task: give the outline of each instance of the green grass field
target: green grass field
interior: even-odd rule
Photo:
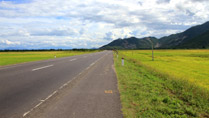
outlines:
[[[26,51],[24,52],[0,52],[0,66],[3,66],[8,65],[21,63],[26,62],[36,61],[40,60],[53,59],[55,55],[57,58],[62,57],[71,56],[83,54],[97,52],[95,51],[29,51],[31,52]]]
[[[122,109],[125,117],[130,118],[145,118],[149,117],[162,118],[170,118],[204,117],[209,117],[209,54],[209,50],[157,50],[154,52],[155,56],[155,61],[152,61],[152,55],[150,50],[140,50],[134,51],[130,50],[128,51],[119,51],[119,57],[114,56],[116,70],[118,79],[119,86],[119,90],[121,95]],[[123,56],[125,59],[125,66],[121,66],[121,59]]]

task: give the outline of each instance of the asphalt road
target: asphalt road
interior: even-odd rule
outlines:
[[[113,62],[113,56],[111,51],[104,51],[95,53],[55,59],[33,62],[3,67],[0,68],[0,118],[20,118],[24,117],[37,118],[103,118],[122,118],[120,99],[117,87],[117,79],[114,71]]]

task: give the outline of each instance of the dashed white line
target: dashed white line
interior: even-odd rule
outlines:
[[[38,68],[32,69],[32,71],[36,71],[42,69],[54,66],[55,65],[49,65],[47,66],[40,67]]]
[[[25,112],[23,115],[24,118],[28,113],[32,112],[31,111],[27,111],[29,112]]]
[[[24,117],[31,112],[36,108],[38,107],[47,100],[51,97],[57,93],[57,90],[55,91],[51,94],[45,99],[44,100],[40,100],[42,101],[30,110],[24,113],[23,116]]]
[[[91,67],[89,66],[85,69],[87,70]]]
[[[57,93],[57,90],[55,91],[44,100],[45,101],[52,97],[53,95]]]
[[[66,82],[65,84],[60,87],[59,89],[61,89],[68,85]]]
[[[96,63],[92,63],[90,66],[90,67],[94,65]]]
[[[55,91],[51,94],[45,99],[44,100],[40,100],[40,103],[38,104],[30,110],[24,113],[23,116],[24,117],[31,112],[36,108],[39,106],[54,95],[59,91],[57,90]],[[77,76],[75,77],[67,82],[68,83],[63,84],[59,89],[59,90],[70,84],[74,79],[76,79]],[[101,57],[86,68],[87,69],[88,69],[96,63],[105,56],[108,54],[105,54],[105,55]],[[54,65],[50,65],[48,66],[43,67],[45,68],[52,66]],[[79,73],[78,76],[82,74],[83,72],[83,71]],[[41,67],[42,70],[44,68],[42,67]],[[40,69],[40,68],[36,68],[39,69]]]
[[[69,61],[73,61],[78,60],[76,58],[74,59],[69,60]]]
[[[105,55],[101,57],[97,60],[88,66],[85,70],[87,70],[96,63],[105,56],[109,54],[105,54]]]

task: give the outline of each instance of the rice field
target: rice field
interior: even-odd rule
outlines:
[[[118,80],[118,85],[122,107],[122,111],[125,118],[209,118],[209,54],[209,50],[154,50],[154,61],[152,61],[152,50],[119,50],[118,55],[114,52],[114,63]],[[122,67],[121,58],[124,58],[124,65]]]
[[[56,55],[56,58],[63,57],[78,55],[90,53],[97,52],[95,51],[22,51],[20,52],[0,52],[0,66],[3,66],[8,65],[21,63],[26,62],[36,61],[41,60],[51,59],[55,58]]]
[[[154,53],[154,61],[152,61],[152,52],[149,50],[138,50],[134,51],[128,50],[130,51],[120,51],[120,53],[134,60],[136,60],[142,64],[157,71],[157,72],[165,74],[173,78],[178,79],[182,79],[188,81],[201,87],[203,87],[209,89],[209,50],[155,50]]]

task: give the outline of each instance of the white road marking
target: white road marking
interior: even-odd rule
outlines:
[[[89,66],[85,69],[87,70],[91,67]]]
[[[45,102],[47,100],[57,93],[57,90],[55,91],[44,100]]]
[[[49,65],[47,66],[46,66],[38,68],[32,69],[32,71],[34,71],[46,68],[54,66],[55,65]]]
[[[23,117],[24,117],[29,113],[31,112],[29,111],[25,113],[24,112]]]
[[[90,67],[94,65],[96,63],[92,63],[90,66]]]
[[[61,89],[68,85],[66,82],[65,84],[60,87],[59,89]]]
[[[74,59],[69,60],[69,61],[73,61],[78,60],[76,58]]]
[[[23,116],[24,117],[31,112],[36,108],[38,107],[47,100],[58,92],[57,90],[55,91],[46,98],[47,99],[41,100],[42,101],[30,110],[24,113]]]
[[[66,83],[62,85],[59,89],[59,90],[54,91],[53,93],[49,95],[46,99],[42,100],[39,101],[41,102],[34,107],[28,111],[23,114],[23,118],[24,117],[31,112],[36,108],[38,107],[43,103],[54,95],[60,90],[64,88],[66,86],[70,84],[73,80],[77,78],[77,76],[79,76],[86,70],[83,71],[76,76],[72,79],[70,80]],[[89,66],[85,69],[89,68],[88,69],[100,60],[105,56],[108,54],[105,54],[105,55],[101,57],[90,65],[91,66]]]
[[[109,54],[105,54],[105,55],[101,57],[90,65],[84,70],[87,70],[96,63],[100,60],[107,55]]]

